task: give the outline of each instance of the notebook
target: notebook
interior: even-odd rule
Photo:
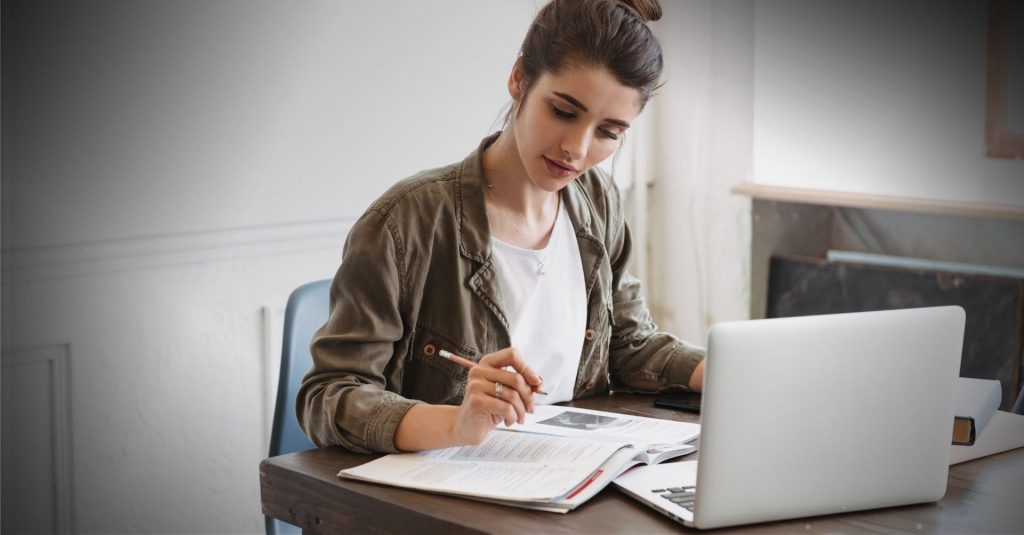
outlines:
[[[701,529],[935,501],[946,492],[954,407],[952,387],[959,372],[965,313],[961,307],[928,308],[718,323],[710,331],[701,416],[700,460],[634,468],[614,481],[622,491],[685,525]]]

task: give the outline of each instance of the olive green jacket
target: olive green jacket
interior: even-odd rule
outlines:
[[[419,173],[395,185],[367,209],[348,234],[342,262],[330,288],[330,317],[314,336],[312,346],[313,366],[302,382],[296,405],[298,420],[305,433],[318,445],[340,444],[354,451],[395,452],[394,433],[405,412],[415,403],[460,404],[468,371],[436,355],[443,348],[475,361],[510,344],[510,332],[492,254],[484,198],[482,152],[496,138],[492,135],[461,163]],[[594,168],[563,189],[563,200],[577,234],[588,298],[587,327],[574,390],[575,398],[616,390],[635,389],[636,381],[655,381],[664,388],[684,388],[705,351],[656,330],[642,296],[640,282],[627,272],[632,246],[615,185]]]

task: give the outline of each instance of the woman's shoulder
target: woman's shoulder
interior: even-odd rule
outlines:
[[[615,190],[615,184],[610,174],[605,169],[595,166],[579,176],[577,181],[584,191],[592,195],[606,195]]]
[[[592,209],[597,211],[596,215],[606,218],[613,215],[620,207],[620,194],[611,175],[603,169],[596,166],[581,174],[574,183],[579,193],[587,198]]]
[[[367,212],[375,212],[386,219],[411,213],[423,213],[424,208],[431,207],[435,208],[449,204],[455,198],[457,181],[461,175],[462,161],[440,167],[423,170],[400,180],[389,188],[368,207]]]

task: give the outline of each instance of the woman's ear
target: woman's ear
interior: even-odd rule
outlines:
[[[522,58],[520,57],[515,62],[508,80],[508,90],[512,98],[516,103],[520,102],[525,84],[525,77],[522,66]]]

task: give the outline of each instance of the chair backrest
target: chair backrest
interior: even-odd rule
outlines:
[[[288,300],[285,313],[280,372],[272,428],[269,455],[274,456],[314,448],[314,444],[302,433],[295,416],[295,404],[297,393],[303,377],[311,366],[310,342],[315,331],[325,323],[328,315],[330,280],[322,280],[303,285],[293,291]]]

